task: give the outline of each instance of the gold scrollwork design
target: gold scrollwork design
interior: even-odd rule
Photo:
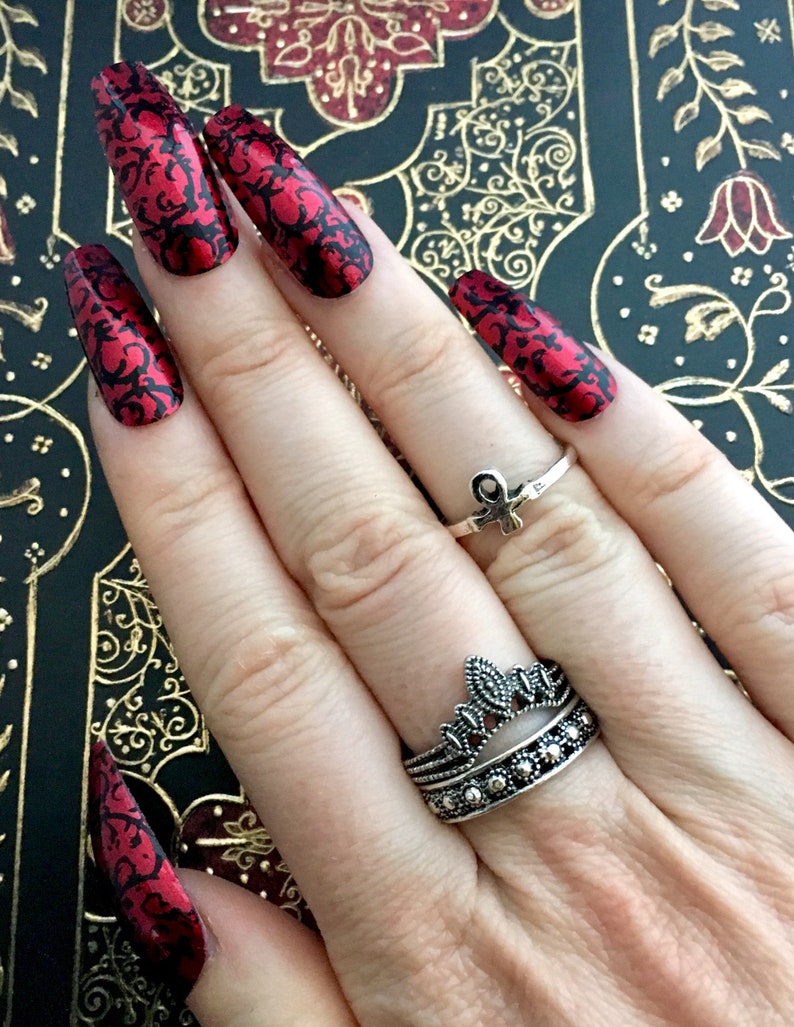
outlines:
[[[5,495],[0,494],[0,509],[27,504],[26,512],[32,516],[40,513],[44,506],[44,500],[40,493],[41,483],[38,478],[32,477],[18,486],[9,493]]]
[[[578,117],[579,80],[575,41],[549,43],[531,39],[510,28],[510,39],[498,56],[477,66],[470,103],[440,106],[431,109],[422,144],[400,173],[416,216],[404,245],[413,264],[442,288],[451,277],[470,266],[480,267],[517,287],[526,287],[535,280],[550,251],[593,210],[583,147],[568,125]]]
[[[22,324],[25,328],[34,333],[39,332],[49,305],[47,298],[42,296],[35,298],[32,305],[20,303],[14,301],[0,299],[0,315],[7,315]],[[3,340],[4,334],[2,326],[0,326],[0,344]],[[0,361],[4,360],[2,348],[0,346]]]
[[[180,1011],[177,1019],[173,1019],[174,1001],[165,985],[153,981],[115,922],[86,916],[84,964],[94,961],[80,979],[77,991],[77,1005],[72,1023],[94,1027],[116,1027],[120,1024],[157,1024],[174,1023],[184,1027],[196,1027],[196,1021],[186,1008]]]
[[[105,714],[92,724],[92,732],[106,740],[119,763],[126,768],[137,768],[154,780],[159,766],[179,753],[207,751],[209,741],[207,729],[186,685],[161,618],[135,558],[129,564],[129,577],[101,576],[97,586],[96,630],[92,672],[95,687],[104,693]]]
[[[265,856],[270,855],[275,847],[269,833],[259,820],[253,810],[245,810],[237,820],[224,821],[223,826],[229,838],[222,843],[226,846],[220,858],[233,863],[243,872],[248,871]],[[199,839],[196,844],[201,847],[208,843],[208,839]]]
[[[168,64],[158,71],[158,75],[168,90],[186,110],[193,110],[205,112],[214,112],[223,102],[225,82],[224,70],[221,66],[197,59]]]

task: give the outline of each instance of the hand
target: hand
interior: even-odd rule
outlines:
[[[236,111],[210,125],[211,153],[270,243],[262,243],[241,207],[231,210],[240,232],[180,268],[167,265],[185,221],[154,237],[139,211],[137,264],[168,331],[167,346],[104,254],[91,247],[66,262],[72,306],[108,408],[94,389],[90,398],[92,426],[105,473],[188,680],[211,729],[294,874],[321,928],[322,941],[274,906],[225,882],[161,865],[145,882],[135,859],[146,829],[131,819],[121,778],[101,748],[93,756],[94,848],[119,894],[119,909],[140,945],[191,990],[187,1001],[203,1025],[380,1025],[782,1025],[794,1022],[794,868],[792,662],[794,655],[794,539],[791,532],[699,433],[629,371],[570,340],[543,312],[485,275],[466,274],[453,291],[454,300],[527,382],[526,404],[509,388],[476,342],[363,213],[329,208],[312,179],[278,177],[292,158],[273,143],[268,165],[262,136],[237,159],[259,129]],[[483,815],[448,825],[435,816],[402,765],[401,739],[417,754],[434,747],[465,696],[464,661],[475,654],[502,669],[555,659],[601,723],[601,735],[559,772]],[[557,439],[576,448],[580,460],[540,498],[519,508],[523,526],[505,537],[495,523],[457,543],[395,461],[303,330],[308,324],[364,394],[450,524],[474,512],[468,480],[485,466],[499,469],[510,488],[542,473],[561,456]],[[654,561],[665,567],[682,599],[733,666],[751,701],[727,678]],[[146,360],[132,364],[129,332],[144,324]],[[543,708],[522,716],[543,728],[555,712]],[[251,180],[266,165],[276,172],[259,180],[256,205]]]

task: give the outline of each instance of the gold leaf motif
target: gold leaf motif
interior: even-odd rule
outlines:
[[[757,106],[747,105],[738,107],[734,111],[735,117],[741,124],[746,125],[753,123],[760,120],[771,122],[772,119],[768,112]]]
[[[34,48],[29,48],[25,50],[17,50],[16,57],[20,64],[26,67],[34,67],[45,75],[47,72],[47,64],[40,52]]]
[[[703,295],[704,291],[703,286],[696,284],[679,284],[671,286],[661,286],[662,275],[654,274],[647,277],[644,284],[651,293],[650,303],[651,307],[659,307],[687,298]]]
[[[10,100],[12,106],[18,109],[25,110],[35,118],[38,118],[38,107],[34,96],[31,91],[24,89],[9,88],[8,93]]]
[[[783,359],[772,367],[764,376],[759,383],[760,386],[770,385],[782,378],[788,371],[790,366],[790,359]]]
[[[774,393],[764,389],[756,390],[765,397],[770,403],[774,407],[783,413],[790,415],[794,409],[794,405],[788,397],[783,396],[778,393]]]
[[[744,141],[744,147],[749,155],[761,159],[768,159],[781,160],[781,154],[774,145],[767,141],[758,139]]]
[[[723,146],[721,139],[716,136],[706,136],[697,145],[695,152],[695,164],[698,171],[702,170],[706,163],[718,156],[721,153]]]
[[[20,24],[29,24],[34,26],[38,26],[38,21],[32,12],[28,8],[21,5],[15,6],[4,3],[2,5],[3,12],[8,18],[12,22]]]
[[[684,81],[684,72],[679,66],[675,66],[668,69],[660,78],[657,91],[657,100],[660,101],[674,88]]]
[[[727,78],[723,82],[715,84],[717,89],[726,99],[734,99],[746,95],[756,95],[757,91],[752,85],[744,80],[737,78]]]
[[[653,32],[650,38],[649,45],[649,56],[652,58],[664,47],[672,43],[679,35],[679,24],[664,24],[657,27]]]
[[[44,508],[44,501],[40,494],[41,481],[37,478],[32,477],[13,489],[11,493],[4,495],[0,494],[0,509],[27,504],[27,513],[33,517]]]
[[[707,341],[714,341],[725,329],[738,320],[739,315],[735,305],[725,300],[720,299],[703,302],[692,307],[685,313],[685,321],[687,325],[685,336],[685,342],[692,342],[702,338]]]
[[[673,121],[674,131],[679,132],[690,123],[697,118],[700,112],[699,101],[696,99],[684,104],[677,109],[674,115]]]
[[[734,36],[734,30],[722,24],[715,21],[705,21],[693,27],[693,31],[705,42],[711,42],[720,38]]]
[[[712,50],[706,55],[701,57],[702,61],[713,70],[718,71],[728,70],[733,67],[743,67],[745,63],[742,58],[735,54],[724,50]]]

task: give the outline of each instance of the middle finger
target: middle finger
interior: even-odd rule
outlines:
[[[318,352],[259,262],[257,240],[243,223],[239,249],[227,266],[201,279],[177,279],[152,264],[137,241],[136,249],[146,282],[166,322],[173,347],[230,452],[274,546],[289,573],[300,584],[408,744],[418,751],[436,743],[437,727],[464,696],[463,663],[468,654],[484,655],[500,666],[531,663],[535,656],[478,568],[448,535]]]

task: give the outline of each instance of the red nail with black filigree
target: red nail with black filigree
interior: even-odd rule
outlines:
[[[168,345],[144,300],[121,266],[103,245],[88,245],[72,251],[64,259],[64,273],[68,300],[76,328],[91,369],[107,406],[116,419],[126,425],[146,425],[168,416],[178,410],[183,397],[182,383]]]
[[[598,416],[612,403],[616,394],[616,383],[610,371],[591,349],[578,342],[565,332],[554,318],[524,295],[484,272],[473,270],[461,276],[449,290],[452,302],[484,341],[554,413],[571,422],[579,422]]]
[[[113,905],[121,926],[136,951],[151,971],[167,983],[178,998],[184,998],[198,979],[208,955],[207,938],[199,916],[125,782],[105,743],[99,740],[91,749],[89,762],[88,799],[89,828],[97,867],[110,886]]]
[[[194,275],[221,265],[234,253],[237,243],[236,226],[206,152],[196,135],[189,120],[155,76],[140,62],[110,65],[91,81],[96,105],[97,128],[105,154],[134,223],[155,260],[167,270],[177,275]]]
[[[289,145],[265,125],[240,106],[232,104],[215,115],[204,128],[204,135],[211,155],[246,212],[267,241],[300,282],[314,294],[323,297],[337,297],[355,290],[366,278],[372,269],[372,251],[346,210]]]

